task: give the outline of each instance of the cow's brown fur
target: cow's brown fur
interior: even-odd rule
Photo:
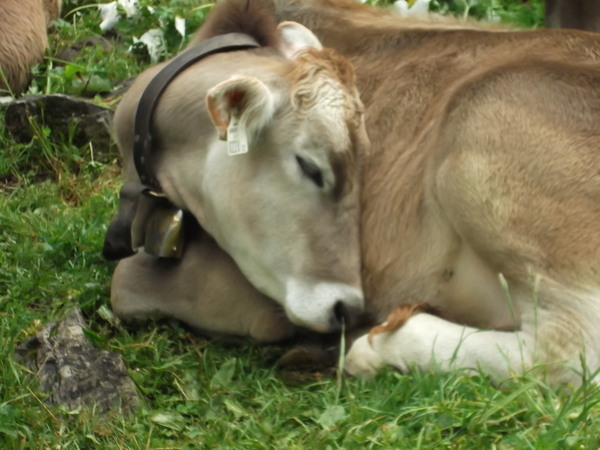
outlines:
[[[396,336],[406,327],[415,350],[420,331],[410,323],[434,323],[446,331],[454,324],[509,332],[481,331],[475,339],[483,348],[469,356],[488,355],[497,347],[493,337],[511,340],[513,335],[530,339],[524,361],[525,370],[537,361],[579,363],[579,352],[585,347],[588,366],[593,370],[600,366],[600,279],[600,231],[600,179],[597,172],[600,165],[600,37],[584,32],[560,30],[519,31],[488,28],[478,24],[405,19],[350,0],[280,0],[277,7],[280,19],[298,21],[312,30],[326,47],[333,47],[352,62],[356,69],[356,81],[365,109],[367,128],[372,144],[363,172],[361,211],[362,278],[368,311],[381,321],[398,306],[419,300],[434,307],[442,319],[429,320],[426,313],[410,318]],[[444,338],[425,328],[422,334],[428,336],[420,350],[398,366],[409,367],[414,363],[428,369],[435,345],[444,343]],[[549,367],[551,382],[576,382],[578,376],[563,366]],[[404,344],[393,353],[387,338],[389,354],[398,358]],[[507,289],[498,279],[500,272],[507,283]],[[354,362],[361,355],[351,352]]]
[[[362,216],[363,282],[369,309],[382,319],[397,305],[415,298],[433,305],[448,320],[473,326],[498,329],[525,327],[521,308],[529,309],[532,273],[541,276],[546,307],[560,312],[538,331],[547,340],[544,359],[558,361],[569,360],[583,342],[590,348],[599,338],[596,325],[589,318],[588,292],[594,292],[596,304],[593,316],[598,319],[600,296],[600,236],[598,232],[600,187],[597,171],[600,166],[600,135],[598,111],[600,104],[600,37],[575,31],[490,31],[471,28],[460,29],[400,19],[347,0],[308,1],[279,6],[281,19],[298,21],[313,30],[324,45],[336,48],[356,66],[358,87],[365,107],[372,152],[364,175]],[[511,311],[496,276],[501,272],[507,279],[516,312]],[[560,332],[560,342],[552,335]]]
[[[439,123],[466,98],[474,96],[481,85],[492,82],[510,89],[503,92],[487,87],[485,95],[514,97],[519,85],[510,85],[508,80],[516,81],[520,77],[542,76],[566,83],[572,74],[585,86],[573,87],[583,105],[593,106],[593,99],[583,98],[595,90],[595,64],[600,57],[600,37],[573,31],[539,31],[495,32],[467,29],[447,29],[434,23],[414,30],[409,19],[401,19],[352,1],[338,0],[297,2],[303,6],[279,9],[281,17],[288,20],[296,20],[313,30],[325,45],[335,48],[350,59],[357,69],[357,82],[367,113],[367,126],[372,144],[369,171],[365,174],[363,228],[365,235],[365,267],[369,299],[381,299],[372,307],[382,311],[389,311],[392,305],[384,307],[378,302],[396,302],[389,294],[381,295],[397,281],[397,276],[377,275],[381,270],[371,270],[371,266],[391,269],[390,263],[405,265],[414,258],[397,259],[397,245],[391,245],[388,239],[377,238],[375,246],[372,238],[379,236],[390,238],[401,247],[412,242],[405,233],[410,231],[415,216],[401,212],[407,208],[423,208],[423,197],[427,178],[429,153],[422,150],[424,143],[433,138],[433,128],[439,128]],[[551,85],[543,95],[556,96]],[[388,195],[374,196],[374,192],[384,192]],[[413,272],[408,268],[395,273]],[[573,120],[567,120],[570,126],[576,126]]]
[[[26,88],[29,81],[29,68],[33,65],[41,62],[48,43],[46,31],[50,24],[60,16],[61,0],[3,0],[0,4],[0,68],[5,76],[0,75],[0,92],[8,90],[14,94],[19,94]],[[8,83],[8,87],[4,81],[4,77]]]

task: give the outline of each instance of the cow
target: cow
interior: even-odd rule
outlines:
[[[60,16],[61,6],[61,0],[3,0],[0,6],[0,92],[5,91],[14,95],[20,94],[27,86],[29,82],[29,68],[33,65],[43,61],[44,53],[48,43],[46,29]]]
[[[252,181],[245,175],[254,162],[235,159],[236,169],[226,173],[208,168],[203,160],[227,160],[207,124],[212,102],[209,85],[217,82],[202,62],[179,80],[168,90],[154,122],[168,153],[156,162],[172,201],[190,210],[218,247],[229,254],[251,285],[281,306],[291,323],[321,332],[334,330],[350,311],[364,305],[364,314],[381,323],[395,307],[421,302],[429,308],[409,318],[400,329],[357,338],[346,357],[346,372],[370,377],[385,363],[401,370],[460,369],[487,374],[496,382],[541,366],[551,384],[581,383],[582,371],[600,368],[600,207],[600,38],[590,33],[566,30],[519,31],[454,20],[406,18],[350,0],[278,0],[279,34],[307,36],[307,28],[315,36],[304,40],[333,49],[353,64],[370,144],[353,145],[336,169],[319,158],[308,172],[299,160],[295,170],[314,181],[328,178],[331,186],[344,179],[342,199],[353,212],[342,219],[355,220],[337,236],[322,231],[323,221],[340,225],[342,218],[327,192],[321,215],[303,197],[315,200],[305,191],[290,193],[284,179],[266,189],[262,176],[272,180],[276,175],[263,173]],[[346,294],[358,289],[361,294],[343,296],[339,303],[323,296],[320,282],[305,285],[301,296],[289,282],[283,290],[270,289],[269,274],[279,271],[254,252],[270,253],[275,242],[283,258],[306,260],[308,251],[318,268],[331,267],[327,281],[339,276]],[[116,132],[126,157],[132,141],[133,106],[154,70],[144,74],[116,113]],[[296,143],[303,131],[309,131],[315,149],[334,145],[316,120],[311,130],[282,128],[288,143]],[[188,289],[180,285],[170,296],[166,290],[154,292],[138,283],[137,308],[150,296],[166,313],[173,297]],[[128,306],[122,280],[112,293],[123,312]],[[317,242],[295,239],[298,230],[325,238]],[[259,186],[268,200],[241,195]],[[256,243],[237,239],[251,227]],[[244,215],[257,212],[265,218],[248,221]],[[196,129],[213,136],[208,146]],[[288,234],[290,216],[300,227]],[[202,29],[192,44],[211,35]],[[142,254],[131,258],[131,266],[140,265]],[[208,97],[207,103],[197,99],[196,91]],[[268,123],[279,130],[277,115]],[[238,73],[223,60],[227,73]],[[251,149],[248,154],[270,159]],[[225,128],[212,117],[221,134]],[[240,53],[235,61],[246,62]]]

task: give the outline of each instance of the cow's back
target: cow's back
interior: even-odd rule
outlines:
[[[572,30],[520,30],[443,18],[424,20],[403,17],[345,0],[328,0],[321,2],[302,1],[293,6],[280,4],[280,18],[287,20],[296,20],[314,31],[325,46],[334,48],[350,59],[357,69],[357,84],[366,110],[367,127],[375,152],[384,148],[387,153],[391,142],[399,149],[414,137],[427,109],[437,97],[443,95],[462,78],[469,77],[472,72],[525,58],[548,59],[575,63],[600,60],[600,35]],[[348,39],[349,35],[357,38]]]

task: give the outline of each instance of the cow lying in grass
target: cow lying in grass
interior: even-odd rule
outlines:
[[[61,0],[1,0],[0,5],[0,95],[6,93],[19,94],[26,88],[29,82],[29,70],[32,65],[42,62],[45,50],[48,44],[46,29],[55,20],[60,16]]]
[[[278,19],[301,22],[318,37],[294,23],[265,20],[253,31],[243,27],[252,21],[231,2],[219,5],[194,41],[232,30],[257,33],[268,49],[213,56],[187,70],[167,90],[154,117],[159,146],[155,162],[161,184],[170,200],[191,212],[202,226],[230,256],[253,286],[281,306],[292,323],[322,332],[338,329],[342,320],[352,321],[364,298],[364,311],[381,322],[398,306],[421,301],[437,312],[414,314],[398,329],[359,338],[347,354],[346,371],[370,376],[384,363],[400,368],[480,370],[499,381],[543,363],[551,383],[580,383],[583,359],[592,372],[600,367],[600,63],[600,36],[574,31],[513,31],[460,22],[406,19],[350,0],[297,0],[278,4]],[[201,289],[209,276],[239,278],[232,261],[204,272],[213,254],[191,249],[171,269],[171,276],[186,281],[165,284],[150,282],[161,276],[163,264],[140,254],[119,264],[113,284],[112,304],[123,317],[141,316],[157,310],[192,323],[200,321],[249,334],[258,313],[244,301],[247,295],[271,312],[273,307],[248,284],[229,286],[214,295]],[[153,68],[141,75],[116,112],[116,133],[127,164],[128,180],[137,179],[131,160],[133,114],[142,89],[157,70]],[[248,154],[228,157],[225,143],[228,121],[236,112],[253,111],[247,126],[251,136]],[[243,326],[239,314],[226,326],[207,306],[224,302],[232,312],[238,299],[240,311],[254,311]],[[371,148],[362,136],[362,108],[353,91],[354,81],[361,95]],[[321,44],[343,54],[356,69],[356,81],[348,65],[332,53],[319,51]],[[185,258],[207,258],[195,268]],[[210,253],[221,250],[209,239]]]

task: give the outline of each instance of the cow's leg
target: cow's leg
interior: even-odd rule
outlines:
[[[460,369],[475,372],[480,369],[498,382],[508,378],[511,373],[521,373],[531,367],[533,341],[525,333],[485,331],[459,325],[426,313],[421,313],[409,319],[405,325],[398,330],[373,336],[371,345],[366,335],[357,340],[346,358],[346,371],[352,375],[372,377],[383,364],[388,364],[405,373],[414,367],[425,371],[435,369],[446,372],[455,369]]]
[[[586,0],[546,0],[545,5],[545,24],[546,28],[564,28],[583,29],[584,15],[584,4]]]
[[[560,22],[558,12],[558,7],[560,3],[560,0],[545,0],[545,22],[544,24],[546,28],[560,28]]]
[[[547,375],[551,384],[568,383],[579,385],[583,379],[582,361],[585,361],[588,372],[597,370],[600,366],[597,323],[600,319],[600,294],[570,292],[542,280],[536,290],[517,292],[513,301],[523,304],[533,299],[532,308],[522,310],[520,330],[514,332],[485,330],[460,325],[426,313],[417,314],[411,318],[399,329],[391,332],[374,335],[371,344],[366,335],[356,341],[347,355],[345,369],[349,374],[367,377],[373,376],[383,364],[390,365],[405,373],[413,367],[423,370],[449,371],[454,369],[465,370],[470,373],[483,372],[499,383],[514,374],[519,375],[526,373],[536,365],[541,371],[534,374]],[[526,302],[521,295],[530,297]]]
[[[296,330],[286,317],[282,309],[273,301],[257,291],[245,278],[233,261],[212,239],[206,236],[196,236],[186,244],[183,260],[172,260],[158,259],[141,252],[120,262],[114,273],[111,290],[111,304],[116,314],[123,319],[143,319],[152,316],[173,317],[207,334],[215,336],[236,336],[249,337],[261,343],[280,341],[292,336]]]

